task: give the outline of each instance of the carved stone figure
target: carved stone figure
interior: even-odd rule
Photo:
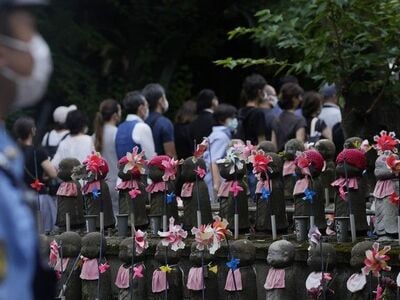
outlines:
[[[332,186],[331,187],[331,182],[333,182],[335,178],[335,164],[334,162],[336,150],[335,144],[331,141],[326,139],[322,139],[317,142],[315,146],[316,150],[321,154],[325,161],[325,167],[322,172],[320,176],[322,187],[325,194],[327,189],[329,198],[332,203],[334,199],[334,190]]]
[[[335,199],[335,217],[348,217],[350,213],[350,203],[351,205],[351,210],[354,215],[356,231],[361,234],[365,233],[368,229],[368,225],[366,220],[365,187],[365,180],[363,180],[362,176],[366,166],[366,160],[363,152],[357,149],[345,149],[337,156],[336,163],[336,174],[337,178],[331,185],[335,187],[338,196]],[[350,225],[348,229],[350,231]]]
[[[56,225],[62,228],[66,228],[66,213],[68,213],[70,218],[70,224],[72,229],[80,228],[84,225],[84,221],[83,200],[82,196],[81,187],[78,181],[73,180],[71,177],[73,168],[79,166],[80,164],[79,160],[72,158],[64,158],[59,164],[58,176],[63,182],[61,183],[57,192],[57,216]]]
[[[330,244],[326,243],[322,243],[322,254],[320,245],[313,247],[309,247],[309,256],[307,260],[308,265],[312,271],[308,276],[306,282],[306,288],[308,293],[309,299],[316,299],[312,296],[316,294],[322,295],[317,299],[323,299],[322,293],[324,289],[325,291],[326,299],[335,299],[336,290],[343,287],[336,286],[340,283],[335,280],[335,271],[334,271],[336,264],[336,252],[334,247]]]
[[[178,265],[178,263],[182,254],[182,250],[173,251],[170,246],[167,247],[162,245],[162,242],[158,242],[156,249],[155,257],[158,267],[155,268],[152,273],[152,280],[148,280],[148,290],[150,290],[148,299],[155,299],[159,300],[164,299],[165,290],[167,287],[168,299],[183,299],[183,273],[181,269]],[[167,262],[165,259],[165,254],[167,257]]]
[[[140,252],[140,256],[135,250],[135,254],[133,258],[133,268],[132,265],[133,243],[133,239],[134,238],[130,237],[125,239],[120,243],[119,248],[119,258],[123,264],[119,268],[114,283],[119,289],[119,300],[125,300],[134,299],[143,300],[147,299],[146,280],[145,273],[144,256],[144,252]],[[131,292],[133,292],[133,296],[132,298]]]
[[[149,172],[149,179],[151,179],[152,183],[146,187],[146,191],[150,194],[150,210],[148,215],[150,219],[150,227],[152,228],[152,232],[155,233],[160,229],[163,213],[163,208],[165,203],[166,209],[167,218],[168,220],[171,216],[177,219],[178,215],[177,204],[176,199],[171,199],[170,203],[166,203],[166,198],[168,194],[174,193],[174,184],[171,180],[167,182],[163,181],[163,177],[165,170],[165,168],[162,163],[166,160],[171,159],[165,155],[159,155],[150,160],[148,164]]]
[[[221,218],[225,218],[229,223],[229,228],[234,229],[235,201],[237,206],[237,210],[239,215],[239,229],[244,231],[249,228],[248,207],[247,186],[245,182],[244,177],[246,170],[244,161],[240,161],[243,167],[241,168],[236,167],[233,163],[228,160],[219,160],[217,163],[220,174],[225,180],[221,185],[218,191],[218,196],[220,203],[220,214]],[[235,196],[233,190],[236,185],[237,195]],[[231,170],[235,170],[232,173]]]
[[[135,227],[142,227],[148,224],[148,220],[146,208],[146,202],[148,198],[148,194],[145,187],[143,177],[146,177],[138,173],[130,173],[132,172],[124,173],[123,170],[123,166],[120,166],[118,177],[122,180],[116,187],[119,193],[119,214],[128,214],[128,221],[129,227],[131,223],[130,218],[131,208],[133,204],[135,223]],[[140,194],[137,194],[133,200],[129,194],[132,189],[136,189],[140,190]]]
[[[63,258],[62,261],[58,259],[55,269],[60,274],[62,274],[60,281],[58,282],[58,286],[57,291],[61,291],[63,289],[63,285],[65,285],[63,293],[66,299],[81,299],[81,280],[79,276],[81,271],[78,262],[81,249],[81,238],[78,233],[69,231],[71,232],[65,232],[58,236],[57,236],[56,240],[61,249]]]
[[[227,275],[225,285],[225,292],[226,298],[231,300],[236,299],[242,300],[257,299],[257,288],[255,287],[256,277],[255,271],[252,265],[255,259],[256,249],[253,243],[248,240],[245,239],[232,242],[230,249],[231,253],[231,259],[239,259],[239,264],[235,270],[229,268]]]
[[[277,151],[276,145],[270,141],[264,141],[260,142],[257,148],[260,150],[260,149],[267,153],[276,153]]]
[[[201,158],[188,157],[183,163],[181,169],[181,174],[180,178],[183,183],[180,196],[183,202],[184,213],[183,218],[183,224],[185,228],[190,229],[193,227],[197,227],[197,217],[198,203],[200,204],[201,222],[203,224],[207,224],[212,222],[211,205],[207,186],[203,179],[206,169],[205,161]],[[204,174],[202,174],[202,170],[204,170]]]
[[[304,144],[296,139],[291,139],[285,144],[284,153],[283,175],[284,183],[284,196],[286,202],[293,203],[293,190],[296,182],[295,171],[295,163],[294,163],[296,156],[296,152],[303,152],[305,149]]]
[[[292,299],[296,299],[296,276],[294,266],[293,267],[295,256],[295,248],[293,244],[285,240],[274,241],[269,247],[268,250],[267,262],[270,266],[264,286],[266,290],[266,299],[269,300]]]
[[[294,216],[314,216],[315,225],[321,230],[325,230],[326,226],[325,213],[325,206],[324,195],[319,176],[321,174],[324,164],[324,160],[321,154],[315,150],[306,150],[296,158],[295,162],[296,166],[297,180],[293,192],[295,205]]]
[[[266,153],[265,155],[269,156],[273,159],[268,165],[268,169],[266,173],[258,174],[259,180],[256,187],[257,202],[256,219],[256,231],[267,231],[271,232],[272,228],[271,223],[271,215],[275,215],[276,225],[276,230],[279,232],[283,232],[287,230],[288,224],[285,208],[286,209],[284,200],[283,202],[284,192],[282,173],[282,161],[278,154],[272,153]]]
[[[83,262],[80,277],[82,280],[82,300],[108,299],[112,299],[111,284],[111,272],[107,269],[105,257],[106,251],[106,239],[98,232],[92,232],[85,235],[82,239],[82,245],[81,252]],[[100,252],[100,247],[102,256],[99,264]],[[99,286],[98,284],[98,280],[100,280]]]
[[[187,278],[186,286],[189,291],[190,297],[191,300],[197,300],[202,299],[202,288],[204,285],[204,293],[205,299],[218,299],[218,275],[217,277],[218,267],[213,263],[214,255],[211,255],[208,250],[201,251],[196,248],[196,243],[194,242],[191,246],[190,263],[191,261],[192,266],[189,271]],[[203,272],[201,267],[203,262]]]
[[[386,155],[382,155],[377,158],[375,165],[375,170],[374,172],[377,180],[374,191],[375,203],[375,215],[376,219],[375,226],[375,232],[380,236],[388,236],[392,235],[397,237],[398,226],[397,222],[398,210],[398,206],[390,201],[390,195],[395,192],[398,193],[398,183],[397,176],[386,166]]]

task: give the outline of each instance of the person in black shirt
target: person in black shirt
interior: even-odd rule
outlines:
[[[183,104],[177,112],[175,118],[174,130],[176,150],[178,159],[185,159],[193,154],[194,150],[193,140],[191,136],[190,127],[195,116],[196,106],[196,102],[192,100],[188,100]]]
[[[204,137],[207,137],[211,134],[214,123],[213,113],[219,102],[215,92],[209,89],[204,89],[199,92],[196,98],[197,112],[197,117],[190,125],[190,132],[192,147],[193,150],[194,146],[194,140],[198,144],[202,142]]]

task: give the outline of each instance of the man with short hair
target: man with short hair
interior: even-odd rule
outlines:
[[[0,284],[0,299],[18,299],[31,300],[35,295],[37,299],[53,299],[51,286],[44,287],[43,284],[54,283],[55,277],[46,272],[39,257],[37,233],[34,218],[25,198],[25,187],[22,180],[24,163],[21,153],[6,132],[4,122],[10,110],[14,108],[21,108],[33,106],[40,100],[47,88],[48,80],[52,70],[51,54],[48,45],[36,30],[34,23],[34,17],[26,9],[28,5],[38,4],[45,1],[35,0],[0,0],[0,143]]]
[[[202,143],[204,137],[208,137],[211,133],[214,122],[213,114],[214,110],[219,104],[218,99],[214,91],[207,89],[202,89],[198,94],[196,98],[197,112],[197,118],[191,123],[189,128],[191,140],[192,144],[195,140],[196,144]]]
[[[138,146],[139,150],[143,150],[147,159],[153,158],[156,154],[154,148],[153,138],[151,129],[144,121],[148,115],[149,111],[148,104],[143,94],[138,91],[133,91],[128,93],[127,93],[123,101],[123,107],[126,113],[127,113],[126,120],[119,125],[118,128],[115,140],[116,151],[118,159],[121,159],[128,152],[132,152],[133,147]]]
[[[323,97],[323,105],[320,114],[318,118],[323,120],[329,128],[333,128],[337,123],[341,123],[342,119],[341,111],[338,105],[338,101],[337,92],[335,84],[325,84],[320,90],[320,92]]]
[[[168,100],[167,100],[164,88],[160,84],[156,83],[150,83],[143,88],[143,94],[148,102],[149,106],[150,113],[147,119],[145,120],[152,130],[156,153],[159,155],[166,155],[177,158],[174,140],[174,130],[173,123],[166,117],[162,115],[167,112],[169,105]]]

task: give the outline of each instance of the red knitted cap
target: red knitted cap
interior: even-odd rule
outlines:
[[[166,168],[162,165],[162,163],[163,161],[171,159],[170,158],[170,157],[166,155],[157,155],[148,162],[148,165],[151,166],[155,166],[163,170]]]
[[[314,150],[308,150],[304,151],[304,155],[305,154],[307,158],[316,170],[317,171],[321,172],[323,168],[324,164],[324,159],[323,157],[318,151]]]
[[[361,150],[357,149],[344,149],[337,157],[336,162],[337,164],[345,162],[352,166],[357,168],[360,169],[365,169],[367,165],[367,161],[366,158]]]

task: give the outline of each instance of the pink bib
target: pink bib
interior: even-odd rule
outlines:
[[[351,275],[347,281],[346,286],[347,284],[347,288],[350,292],[354,293],[363,289],[366,284],[366,275],[365,275],[362,273],[355,273]]]
[[[99,272],[97,259],[92,259],[84,258],[84,260],[81,271],[80,278],[86,280],[98,280],[99,278]]]
[[[217,196],[220,197],[229,197],[229,193],[232,186],[234,182],[235,181],[226,181],[222,182],[219,188]]]
[[[264,286],[265,290],[278,289],[285,288],[285,269],[276,269],[272,267],[271,267],[268,272]]]
[[[136,180],[129,180],[127,181],[123,181],[118,184],[115,189],[118,190],[135,189],[139,189],[139,186]]]
[[[167,289],[169,289],[169,286],[166,275],[167,276],[166,272],[156,269],[153,273],[152,280],[152,291],[153,293],[157,293],[165,291]]]
[[[116,277],[115,284],[118,288],[123,289],[129,288],[129,282],[130,268],[125,268],[122,264],[119,268],[118,272]]]
[[[283,176],[291,175],[295,173],[295,170],[296,166],[294,161],[285,161],[283,167]]]
[[[65,196],[70,197],[77,196],[78,194],[77,184],[74,182],[62,182],[59,187],[56,194],[58,196]]]
[[[166,184],[163,180],[162,182],[152,183],[146,187],[146,191],[150,193],[163,192],[166,190]]]
[[[240,268],[237,268],[232,274],[232,270],[230,268],[226,279],[225,290],[228,291],[241,291],[242,289],[242,280],[241,275]],[[236,284],[236,290],[235,287],[235,282]],[[232,278],[235,277],[235,280]],[[233,275],[234,273],[234,277]]]
[[[376,183],[375,188],[373,194],[374,197],[381,199],[390,195],[394,192],[395,192],[395,185],[393,181],[394,180],[388,179],[390,180],[378,180]]]
[[[205,289],[204,282],[204,281],[202,269],[201,267],[194,267],[190,268],[188,276],[187,287],[189,290],[193,290],[198,291],[203,289],[203,286]]]
[[[182,187],[181,193],[181,197],[191,197],[193,192],[194,182],[185,182]]]

